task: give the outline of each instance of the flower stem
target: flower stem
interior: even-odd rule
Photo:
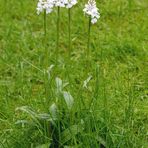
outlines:
[[[88,36],[87,49],[87,60],[89,60],[90,52],[90,39],[91,25],[91,17],[89,17],[88,30]]]
[[[44,54],[45,54],[44,57],[44,67],[45,65],[44,69],[46,69],[48,64],[48,51],[46,47],[46,10],[44,10],[44,42],[43,40],[44,44],[44,51],[45,49]]]
[[[57,12],[57,41],[56,54],[56,63],[58,59],[59,45],[59,31],[60,17],[60,7],[58,7]]]
[[[128,0],[129,6],[129,10],[131,10],[132,4],[132,0]]]
[[[71,54],[71,9],[68,9],[68,34],[69,32],[68,36],[69,40],[68,39],[69,43],[69,58]]]
[[[48,76],[47,72],[48,62],[48,50],[46,44],[46,36],[47,32],[46,31],[46,19],[47,15],[46,14],[46,10],[44,10],[44,51],[45,49],[44,53],[45,51],[44,55],[45,53],[44,58],[44,83],[45,87],[44,85],[45,89],[45,94],[47,100],[48,98]]]
[[[46,39],[46,10],[44,10],[44,35]]]
[[[46,23],[46,19],[47,15],[46,14],[46,10],[44,10],[44,41],[45,55],[45,70],[48,66],[48,50],[46,46],[46,36],[47,32],[46,29],[47,31],[46,27],[47,27]]]

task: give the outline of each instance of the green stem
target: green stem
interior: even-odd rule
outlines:
[[[132,4],[132,0],[128,0],[129,6],[129,10],[131,10]]]
[[[59,45],[59,31],[60,17],[60,7],[58,7],[57,14],[57,41],[56,54],[56,63],[58,59]]]
[[[44,10],[44,35],[46,38],[46,10]]]
[[[107,97],[106,84],[105,74],[105,70],[103,67],[102,71],[103,70],[102,74],[103,86],[103,95],[104,103],[103,101],[104,105],[103,103],[104,107],[104,115],[105,129],[105,137],[106,141],[105,139],[106,143],[106,148],[110,147],[108,146],[109,144],[108,134],[109,130],[108,128],[109,126],[108,127],[109,123],[108,106],[108,101]]]
[[[95,90],[93,98],[91,100],[89,109],[92,109],[90,108],[95,106],[93,105],[95,100],[96,101],[97,101],[99,96],[99,68],[100,67],[96,66],[96,72],[95,70],[96,79],[95,86]]]
[[[46,14],[46,10],[44,10],[44,39],[45,53],[45,70],[48,66],[48,50],[46,46],[46,43],[47,39],[46,41],[47,37],[47,30],[46,32],[47,28],[47,24],[46,26],[47,22],[46,19],[47,15]]]
[[[90,39],[91,25],[91,17],[89,17],[88,31],[88,36],[87,49],[87,59],[89,59],[89,58],[90,54],[89,56],[90,52]]]
[[[49,97],[48,92],[48,75],[46,71],[47,71],[48,63],[48,50],[46,44],[47,35],[46,37],[47,33],[46,29],[47,31],[46,26],[47,26],[46,23],[46,19],[47,15],[46,14],[46,10],[44,10],[44,47],[45,53],[44,58],[45,56],[44,63],[44,78],[45,90],[45,94],[47,101],[48,99],[48,95]]]
[[[69,37],[69,58],[71,54],[71,9],[68,9],[68,31],[69,35],[68,33]]]

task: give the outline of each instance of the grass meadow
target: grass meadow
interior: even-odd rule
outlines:
[[[57,12],[55,8],[52,13],[47,15],[47,25],[46,40],[44,36],[44,18],[43,13],[37,16],[36,11],[37,0],[0,0],[0,148],[47,148],[49,147],[56,148],[60,147],[67,148],[148,148],[148,49],[148,4],[147,0],[98,0],[97,3],[101,16],[97,23],[91,26],[90,39],[89,56],[87,55],[88,29],[88,17],[84,16],[83,9],[87,0],[79,0],[79,3],[71,9],[71,51],[69,54],[68,45],[68,13],[66,8],[62,8],[60,13],[59,32],[59,50],[56,49],[57,31]]]

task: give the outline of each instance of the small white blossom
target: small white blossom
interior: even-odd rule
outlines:
[[[84,10],[83,8],[84,13],[90,16],[91,18],[91,23],[94,24],[95,24],[100,17],[100,14],[96,5],[96,4],[95,0],[88,0],[88,3],[86,4]]]
[[[55,6],[60,7],[72,8],[77,2],[77,0],[54,0],[54,2]]]
[[[54,0],[54,5],[57,7],[65,7],[67,5],[65,5],[67,1],[68,0]]]
[[[71,8],[75,5],[77,4],[77,0],[67,0],[65,4],[66,4],[66,8]]]
[[[47,14],[52,12],[53,10],[54,4],[54,0],[39,0],[37,6],[37,12],[38,16],[43,10],[47,10],[46,11]]]

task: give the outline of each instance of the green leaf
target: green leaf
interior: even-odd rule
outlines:
[[[32,109],[31,107],[27,106],[20,106],[22,107],[18,107],[14,110],[16,111],[20,111],[24,112],[28,114],[34,119],[36,119],[37,115]]]
[[[63,91],[63,95],[68,108],[69,109],[71,109],[73,105],[74,101],[74,100],[70,93],[65,91]]]
[[[57,113],[58,109],[55,103],[53,103],[50,107],[49,109],[53,120],[56,120],[57,118]]]
[[[84,86],[82,87],[87,89],[87,86],[89,82],[92,78],[92,76],[90,76],[84,81],[83,85]]]
[[[104,139],[102,137],[98,136],[96,137],[95,137],[97,141],[105,147],[106,147],[106,143]]]
[[[82,131],[82,130],[81,126],[77,125],[72,125],[72,126],[68,128],[64,131],[61,133],[61,140],[62,144],[63,144],[70,140],[75,136]]]
[[[60,78],[56,77],[56,81],[55,79],[56,83],[56,85],[58,93],[62,92],[63,84],[62,80]]]

